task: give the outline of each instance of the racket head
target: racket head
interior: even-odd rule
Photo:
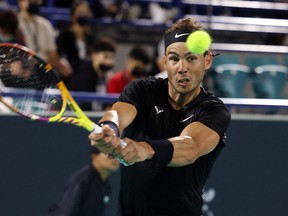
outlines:
[[[51,65],[47,63],[33,51],[26,47],[18,44],[8,43],[2,43],[0,46],[0,101],[10,109],[10,110],[33,120],[39,120],[49,122],[63,122],[81,126],[87,130],[92,131],[94,127],[92,122],[83,112],[71,96],[64,83],[53,69]],[[77,117],[64,117],[63,115],[67,107],[67,103],[76,116]]]

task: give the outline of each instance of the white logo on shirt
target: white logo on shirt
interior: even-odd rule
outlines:
[[[157,114],[159,114],[165,111],[164,110],[164,109],[160,107],[156,106],[154,106],[155,109]]]
[[[185,122],[190,119],[195,115],[193,114],[188,117],[180,121],[183,122],[181,123]]]

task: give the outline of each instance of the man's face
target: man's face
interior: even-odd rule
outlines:
[[[203,54],[192,54],[187,48],[186,43],[182,42],[178,42],[172,44],[167,47],[164,62],[168,75],[168,79],[173,92],[177,92],[177,93],[185,95],[186,94],[193,93],[195,89],[199,88],[202,81],[204,77],[205,71],[210,68],[212,61],[212,57],[209,53],[205,58]]]

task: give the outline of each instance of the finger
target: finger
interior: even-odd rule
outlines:
[[[121,139],[119,138],[117,138],[115,145],[116,146],[118,147],[114,149],[116,150],[112,153],[117,157],[120,158],[124,157],[122,156],[128,153],[127,152],[130,150],[128,149],[125,150],[126,146],[127,148],[127,143]]]
[[[89,134],[88,138],[93,141],[96,141],[103,138],[103,133],[96,134],[92,132],[92,133]]]
[[[102,128],[103,132],[105,135],[106,136],[115,136],[116,135],[114,130],[113,129],[108,126],[110,125],[103,125]]]
[[[120,143],[120,138],[115,136],[109,136],[104,138],[105,142],[107,142],[108,143],[116,149],[119,145]]]
[[[130,159],[127,159],[127,155],[125,155],[125,157],[121,159],[120,158],[120,162],[125,166],[129,166],[132,165],[136,162],[138,161],[136,160],[137,158],[135,155],[131,158]],[[129,158],[131,156],[128,157]]]
[[[124,158],[122,158],[126,163],[131,164],[137,162],[139,157],[138,156],[137,152],[135,151],[131,151],[129,152],[122,157]]]
[[[115,156],[122,164],[126,166],[134,164],[136,161],[137,163],[137,150],[136,152],[134,148],[128,148],[130,147],[126,148],[120,147],[120,152],[116,155]]]

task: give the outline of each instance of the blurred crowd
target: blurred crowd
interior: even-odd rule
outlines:
[[[39,10],[43,2],[40,0],[17,0],[17,6],[18,10],[7,9],[0,12],[0,42],[5,43],[5,42],[18,43],[28,47],[34,51],[45,60],[53,65],[64,81],[69,90],[74,91],[105,93],[120,93],[129,82],[136,78],[147,77],[149,73],[148,68],[151,58],[147,50],[141,44],[135,44],[131,49],[125,60],[125,68],[119,71],[114,71],[116,59],[117,43],[114,39],[108,36],[99,36],[93,32],[92,19],[96,10],[92,10],[95,6],[96,1],[77,0],[70,4],[70,20],[69,25],[57,32],[55,28],[48,19],[39,14]],[[80,106],[85,110],[101,110],[109,108],[110,104],[87,103],[83,102]],[[108,5],[105,5],[106,10],[102,10],[112,15],[112,9],[110,10]],[[60,2],[64,5],[64,0]]]
[[[39,14],[40,8],[48,4],[45,0],[10,0],[5,3],[18,8],[13,7],[0,11],[0,42],[10,42],[22,44],[35,51],[45,60],[51,63],[61,76],[68,88],[73,91],[77,91],[105,93],[120,93],[131,80],[148,76],[157,76],[165,78],[166,74],[162,64],[164,53],[163,45],[161,39],[155,47],[154,53],[149,52],[142,44],[134,44],[126,57],[123,70],[115,71],[116,53],[118,45],[116,40],[110,36],[98,36],[93,29],[93,19],[100,17],[109,17],[119,20],[132,20],[138,18],[145,18],[152,19],[154,23],[159,24],[173,21],[179,17],[180,10],[179,5],[179,1],[175,0],[165,5],[151,1],[150,3],[140,5],[132,1],[120,0],[115,0],[95,1],[97,0],[54,1],[55,7],[69,8],[70,14],[69,24],[57,30],[50,20]],[[101,110],[109,108],[109,104],[85,103],[80,106],[85,110]],[[281,38],[281,43],[288,45],[288,35],[287,38]],[[217,11],[220,13],[229,13],[226,11]]]

